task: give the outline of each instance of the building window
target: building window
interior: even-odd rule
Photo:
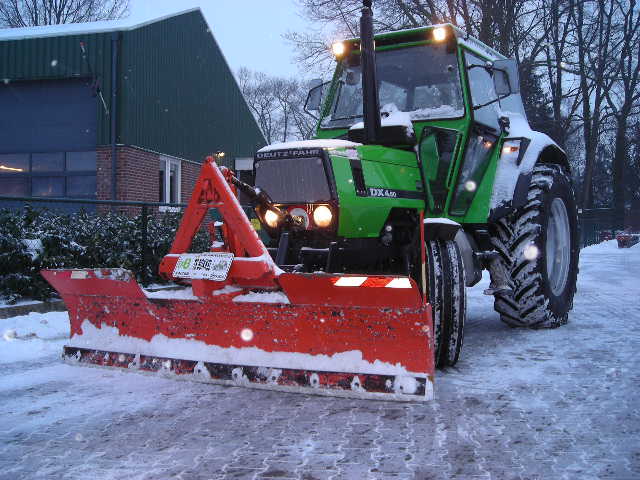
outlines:
[[[0,196],[25,197],[59,197],[82,198],[96,198],[96,161],[97,155],[95,151],[84,151],[80,152],[45,152],[17,154],[0,154]]]
[[[66,193],[68,197],[77,198],[83,198],[97,195],[96,194],[97,188],[96,176],[87,175],[85,176],[75,175],[66,177]]]
[[[57,152],[55,153],[35,153],[31,155],[31,163],[32,161],[31,170],[33,172],[62,172],[65,168],[65,152]]]
[[[75,172],[82,171],[96,171],[96,163],[97,157],[96,152],[91,151],[87,152],[67,152],[66,157],[66,170]]]
[[[181,199],[181,161],[168,157],[160,156],[159,175],[159,202],[168,203],[179,203]]]
[[[28,183],[26,178],[14,177],[10,177],[0,176],[0,194],[3,196],[20,197],[24,197],[28,196]]]
[[[64,188],[65,186],[64,177],[54,177],[45,176],[41,177],[32,177],[32,196],[37,197],[65,197]]]
[[[2,154],[0,157],[0,195],[6,196],[19,197],[29,196],[29,184],[26,175],[29,171],[29,166],[30,160],[28,154]]]
[[[29,163],[30,159],[28,154],[0,154],[0,174],[13,174],[24,173],[29,171]]]

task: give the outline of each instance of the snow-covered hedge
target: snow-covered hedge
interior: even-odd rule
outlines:
[[[55,268],[121,267],[135,272],[139,280],[146,274],[147,281],[161,283],[162,279],[157,274],[159,262],[169,249],[180,220],[179,212],[148,216],[147,252],[145,265],[142,252],[142,217],[115,213],[99,214],[84,212],[65,214],[33,209],[28,206],[21,210],[0,210],[0,297],[11,304],[21,298],[45,300],[56,294],[39,273],[41,269]],[[206,252],[208,240],[206,233],[202,232],[196,237],[192,250]]]

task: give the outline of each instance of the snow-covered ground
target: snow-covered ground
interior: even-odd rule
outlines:
[[[32,305],[41,303],[43,303],[37,300],[19,300],[16,302],[12,304],[8,303],[4,298],[0,298],[0,308],[5,307],[17,306]]]
[[[0,321],[0,479],[41,478],[97,479],[304,478],[362,478],[627,479],[640,477],[640,245],[622,251],[613,241],[582,250],[578,293],[569,324],[553,331],[513,330],[501,324],[492,308],[492,298],[482,295],[486,280],[471,290],[463,356],[457,367],[437,374],[436,401],[425,404],[403,404],[298,395],[185,382],[97,368],[67,366],[58,358],[68,330],[66,313],[33,314]]]

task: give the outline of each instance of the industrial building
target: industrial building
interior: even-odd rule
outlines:
[[[60,197],[175,202],[187,202],[204,156],[223,150],[229,166],[245,162],[265,141],[242,95],[233,75],[200,10],[196,8],[142,24],[130,25],[127,20],[0,30],[0,196],[29,197]]]

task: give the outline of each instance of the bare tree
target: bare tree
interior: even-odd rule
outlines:
[[[374,27],[377,32],[420,27],[425,25],[449,22],[464,29],[481,40],[506,54],[511,54],[516,44],[523,39],[517,36],[521,33],[519,22],[521,18],[526,18],[533,23],[530,30],[540,22],[539,16],[534,15],[530,0],[375,0],[374,5]],[[303,14],[309,21],[309,28],[304,32],[291,32],[285,36],[295,46],[298,53],[297,60],[307,69],[311,68],[318,72],[318,66],[326,68],[331,59],[329,47],[333,40],[357,37],[359,13],[362,4],[362,0],[297,0]]]
[[[277,101],[273,93],[272,86],[270,80],[265,73],[258,72],[254,72],[246,68],[241,68],[238,73],[238,83],[247,103],[268,143],[272,143],[277,136],[277,132],[278,128],[277,123]]]
[[[611,86],[614,78],[612,70],[615,41],[613,37],[615,25],[613,1],[599,0],[596,2],[572,1],[571,15],[572,23],[575,28],[576,59],[575,64],[579,81],[579,88],[581,99],[581,118],[584,147],[585,164],[581,203],[584,209],[591,206],[593,172],[596,165],[597,156],[602,150],[597,147],[604,133],[608,112],[605,101],[605,93]]]
[[[317,124],[317,119],[313,117],[304,110],[304,106],[308,93],[308,85],[300,81],[299,86],[291,100],[295,106],[292,110],[292,118],[297,137],[301,139],[310,139],[315,135]]]
[[[296,52],[295,59],[300,66],[301,70],[317,72],[319,74],[329,74],[332,67],[333,58],[330,53],[330,45],[334,40],[354,37],[358,35],[358,12],[362,5],[361,0],[297,0],[308,22],[308,27],[302,32],[289,32],[284,36],[294,47]]]
[[[278,103],[280,114],[281,136],[282,141],[286,141],[292,139],[309,139],[314,133],[317,121],[304,111],[304,105],[308,91],[306,82],[300,81],[293,79],[273,78],[272,83],[273,93]]]
[[[313,135],[317,121],[303,110],[307,92],[307,87],[305,83],[297,80],[269,76],[260,72],[255,72],[245,68],[241,68],[238,73],[238,81],[241,90],[256,120],[268,143],[298,139],[307,139]]]
[[[636,123],[630,127],[630,133],[628,138],[629,142],[629,159],[628,170],[629,174],[626,178],[626,195],[628,195],[629,202],[632,210],[636,212],[636,215],[640,214],[640,120],[636,120]]]
[[[128,12],[129,0],[0,0],[0,27],[7,27],[12,28],[44,25],[78,23],[121,18]]]
[[[635,173],[629,173],[631,126],[640,121],[640,12],[636,0],[375,0],[375,30],[380,31],[415,27],[449,21],[506,55],[515,58],[519,64],[523,99],[527,110],[540,126],[562,146],[571,149],[574,172],[582,172],[583,177],[577,179],[582,186],[583,207],[589,208],[593,188],[597,188],[599,203],[606,197],[619,209],[624,209],[626,185]],[[298,0],[302,12],[313,27],[304,33],[290,33],[287,37],[296,47],[300,64],[307,71],[327,73],[331,65],[330,42],[342,38],[357,37],[360,0]],[[613,178],[612,183],[605,186],[593,183],[596,177],[600,181]]]
[[[615,5],[617,12],[617,21],[620,26],[619,39],[619,49],[615,58],[617,59],[615,72],[616,80],[611,88],[606,91],[607,101],[614,113],[616,126],[615,139],[615,151],[613,159],[613,207],[622,214],[626,206],[625,193],[625,179],[627,175],[638,175],[630,168],[628,133],[631,128],[631,120],[640,114],[640,11],[635,0],[623,1],[611,0]]]

